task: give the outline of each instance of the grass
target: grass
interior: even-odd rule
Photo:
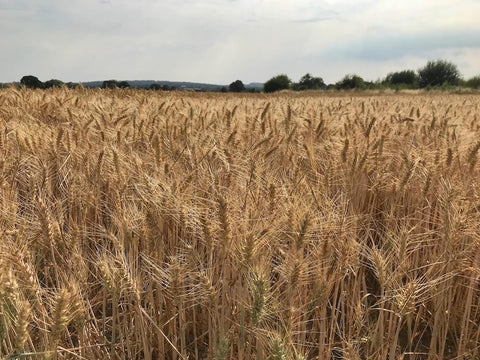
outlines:
[[[479,158],[480,114],[478,95],[431,94],[347,95],[322,97],[317,94],[242,95],[120,90],[61,89],[41,91],[6,89],[0,91],[0,352],[1,358],[100,359],[429,359],[480,358],[480,217]]]

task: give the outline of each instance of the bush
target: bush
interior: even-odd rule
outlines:
[[[470,88],[479,89],[480,87],[480,75],[473,77],[465,82],[465,86],[469,87]]]
[[[20,83],[28,88],[36,89],[40,89],[44,88],[44,85],[37,77],[30,75],[26,76],[23,76],[20,81]]]
[[[312,90],[319,89],[326,89],[326,85],[321,77],[313,77],[308,73],[301,78],[299,82],[292,85],[292,89],[298,91],[307,90],[314,89]]]
[[[422,68],[418,70],[419,85],[423,88],[426,87],[433,87],[445,85],[458,85],[461,79],[459,71],[456,65],[452,63],[445,60],[438,60],[434,61],[428,61],[426,65]]]
[[[107,88],[113,88],[117,87],[118,83],[116,80],[104,80],[102,84],[102,88],[106,89]]]
[[[364,81],[363,88],[363,89],[367,89],[371,90],[379,88],[381,88],[381,87],[377,82],[369,81]]]
[[[291,81],[286,74],[282,74],[274,77],[267,81],[264,85],[264,92],[269,93],[290,88]]]
[[[393,72],[388,74],[384,80],[384,84],[389,85],[401,86],[410,87],[414,87],[418,86],[418,77],[414,70],[404,70],[403,71]]]
[[[63,86],[65,84],[61,81],[56,79],[52,79],[47,81],[44,83],[44,88],[49,89],[47,88],[52,88],[56,87],[59,88]]]
[[[352,75],[346,75],[343,79],[336,83],[335,87],[338,89],[348,90],[349,89],[362,89],[366,87],[365,82],[362,77],[354,74]]]
[[[233,82],[229,85],[229,91],[232,92],[240,92],[245,91],[245,87],[242,81],[241,80],[237,80]]]
[[[104,89],[111,89],[115,88],[119,86],[119,84],[117,80],[105,80],[104,82],[103,80],[102,87]]]
[[[70,89],[82,88],[83,86],[81,84],[73,82],[68,82],[64,85],[68,86],[66,87]]]
[[[130,84],[126,81],[122,81],[120,82],[119,82],[117,86],[120,88],[127,89],[125,88],[130,88]]]
[[[149,87],[148,89],[150,90],[154,90],[157,91],[162,90],[162,88],[160,84],[156,83],[152,83]]]

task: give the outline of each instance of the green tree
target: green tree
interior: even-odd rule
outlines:
[[[467,80],[465,84],[467,87],[476,89],[480,88],[480,75],[473,77]]]
[[[126,81],[121,81],[119,82],[118,82],[117,86],[120,88],[126,89],[124,88],[130,88],[130,84]]]
[[[440,86],[445,84],[452,85],[458,85],[461,79],[460,73],[456,65],[452,63],[445,60],[436,60],[434,61],[428,61],[426,65],[422,68],[418,70],[419,83],[420,87],[435,86]]]
[[[40,89],[44,88],[44,84],[36,77],[31,75],[26,75],[28,76],[23,76],[20,81],[21,84],[28,88],[36,89]]]
[[[290,88],[291,81],[289,77],[285,74],[281,74],[274,77],[268,80],[264,85],[264,92],[269,93]]]
[[[107,89],[107,88],[111,89],[115,88],[119,86],[119,84],[117,80],[105,80],[104,82],[103,80],[102,87],[103,89]]]
[[[418,85],[418,77],[415,71],[411,70],[402,70],[404,71],[393,72],[389,73],[386,77],[384,81],[384,84],[389,85],[396,85],[394,86],[405,85],[410,87],[414,87]]]
[[[233,82],[229,85],[229,91],[232,92],[240,92],[245,91],[245,87],[242,81],[241,80],[237,80]]]
[[[64,84],[63,82],[57,79],[53,79],[46,81],[44,84],[44,88],[46,88],[46,89],[55,87],[59,88],[63,86]]]
[[[336,83],[335,87],[338,89],[346,89],[344,90],[353,89],[361,89],[365,88],[365,82],[362,77],[361,77],[357,75],[353,74],[351,75],[346,75],[343,79]]]
[[[315,89],[326,89],[326,85],[321,77],[313,77],[308,73],[301,78],[299,82],[292,85],[292,89],[297,91]]]
[[[78,87],[82,87],[81,86],[79,83],[71,82],[67,82],[65,85],[70,89],[74,89]]]
[[[379,87],[377,83],[372,81],[364,81],[363,88],[366,89],[375,89]]]

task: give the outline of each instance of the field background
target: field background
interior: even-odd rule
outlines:
[[[123,90],[18,90],[11,88],[0,91],[0,354],[3,358],[120,359],[440,359],[478,359],[480,331],[480,198],[479,177],[480,95],[418,94],[362,96],[349,93],[326,97],[314,93],[265,95],[206,94]]]

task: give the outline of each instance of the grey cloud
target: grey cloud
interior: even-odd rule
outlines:
[[[328,48],[324,53],[329,57],[342,58],[352,58],[364,60],[381,61],[391,60],[399,57],[410,56],[427,56],[440,49],[471,48],[480,48],[480,30],[462,30],[446,31],[439,30],[432,32],[427,32],[415,34],[387,34],[380,36],[365,37],[360,40],[355,42],[345,43]]]
[[[473,0],[459,2],[456,22],[447,30],[442,24],[449,19],[450,10],[435,9],[424,4],[415,10],[416,20],[408,18],[415,0],[405,0],[402,14],[392,14],[392,0],[133,0],[0,0],[0,30],[9,36],[0,37],[0,47],[4,56],[0,69],[0,82],[16,80],[27,73],[33,73],[43,79],[57,77],[67,81],[90,80],[106,78],[149,78],[227,83],[233,78],[240,78],[244,81],[262,81],[277,73],[286,73],[296,79],[308,71],[320,75],[330,82],[336,80],[339,75],[368,68],[366,75],[381,76],[393,66],[401,66],[406,57],[415,57],[420,65],[430,54],[439,54],[441,49],[480,48],[480,30],[475,19],[467,19],[473,12]],[[468,58],[468,71],[479,72],[475,55],[456,55],[451,51],[452,59]],[[423,23],[422,16],[433,21]],[[378,15],[377,9],[383,10],[382,16]]]

